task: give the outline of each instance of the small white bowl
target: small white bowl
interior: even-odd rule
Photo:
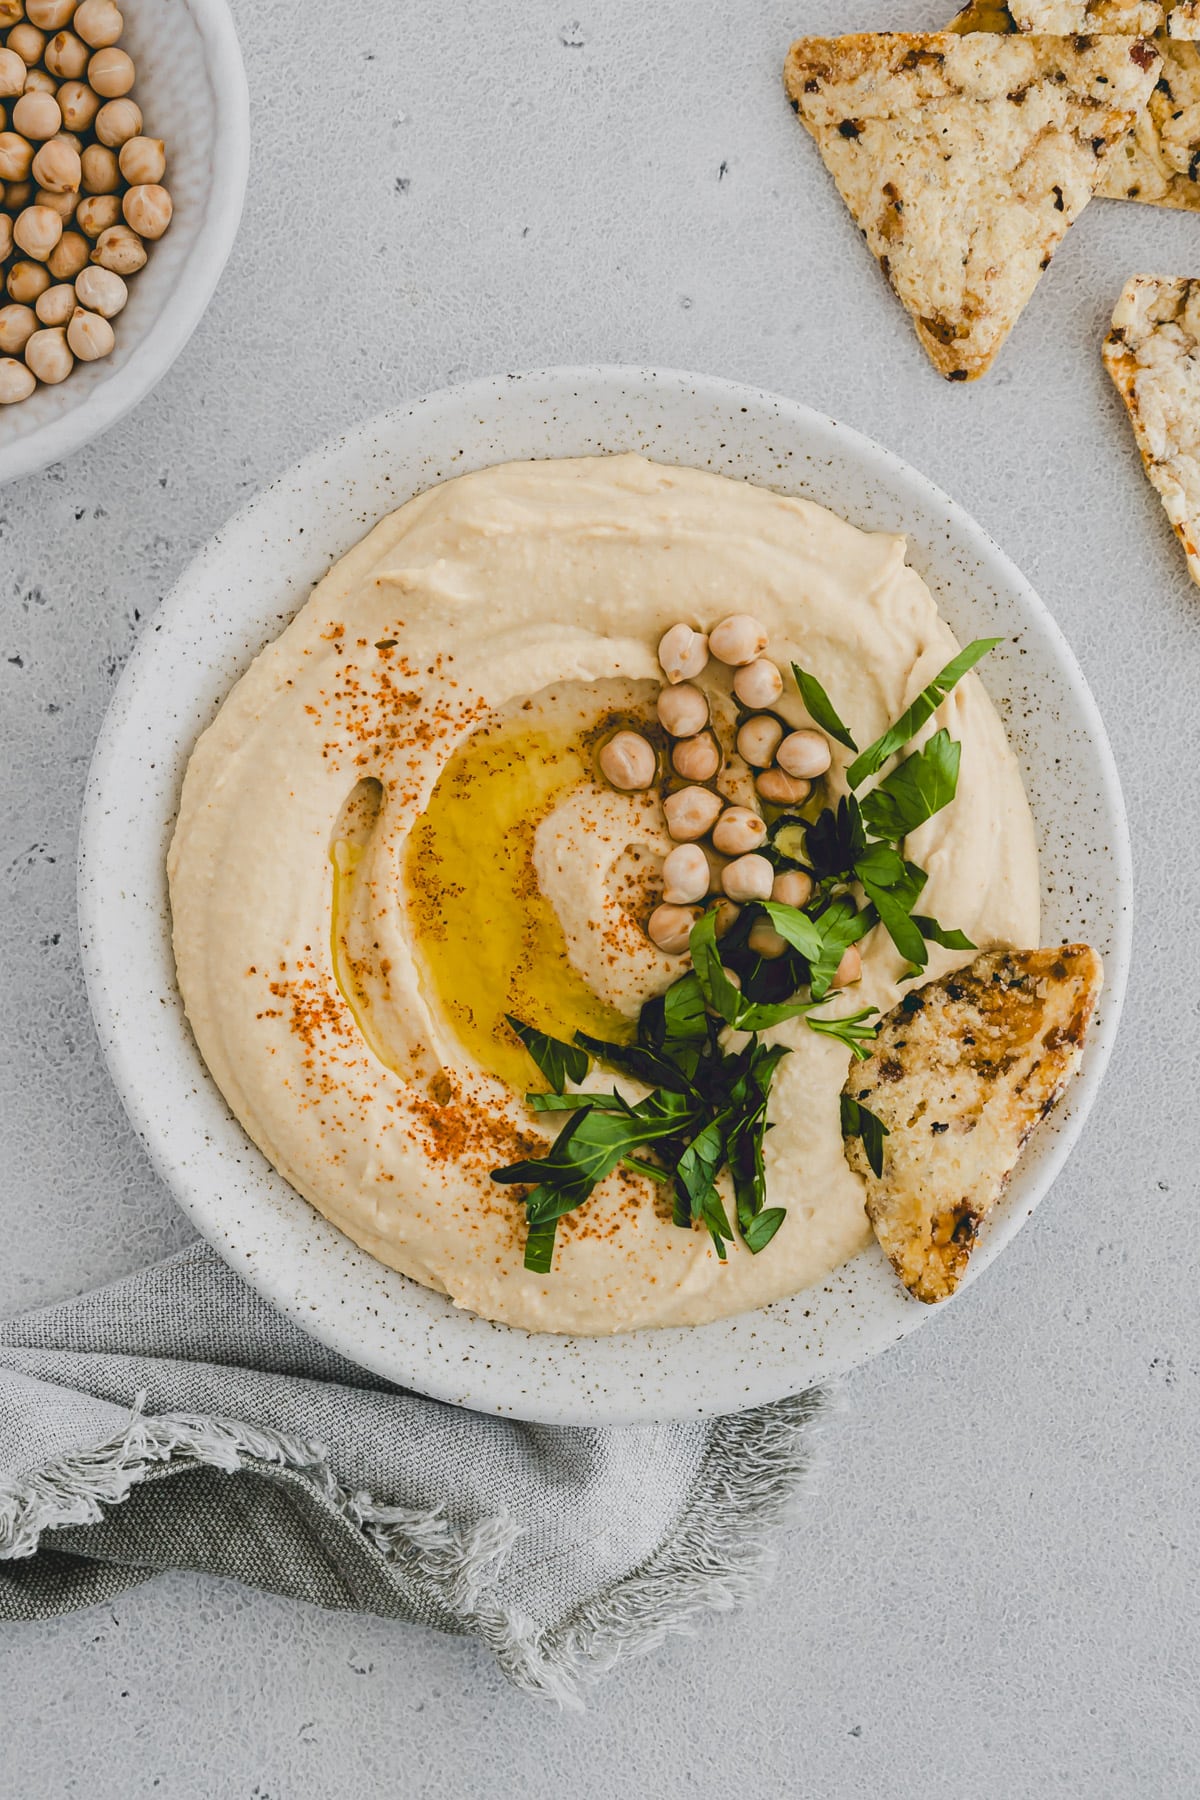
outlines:
[[[350,1359],[402,1385],[479,1410],[580,1426],[714,1415],[772,1400],[853,1366],[943,1313],[909,1298],[875,1244],[816,1286],[765,1308],[695,1328],[639,1331],[602,1339],[532,1334],[482,1319],[370,1258],[303,1201],[246,1137],[210,1077],[190,1034],[175,980],[164,866],[184,767],[196,738],[253,655],[279,633],[330,564],[407,497],[453,475],[505,460],[634,451],[808,496],[867,528],[908,533],[910,557],[961,640],[993,634],[1006,640],[988,659],[983,681],[1000,708],[1029,792],[1041,853],[1044,943],[1087,940],[1104,954],[1107,981],[1078,1079],[1037,1133],[981,1237],[958,1305],[1047,1193],[1094,1102],[1118,1025],[1130,954],[1131,864],[1125,809],[1104,727],[1071,650],[1035,592],[980,527],[917,471],[871,441],[798,403],[705,376],[619,368],[575,368],[485,379],[414,402],[348,431],[278,479],[209,542],[147,625],[116,691],[91,768],[81,833],[79,906],[83,961],[94,1017],[116,1086],[156,1166],[198,1228],[234,1268],[301,1327]]]
[[[112,356],[89,365],[77,364],[66,382],[40,387],[27,402],[0,408],[0,481],[16,480],[76,451],[137,405],[168,370],[197,327],[232,249],[244,203],[249,157],[249,95],[236,31],[225,0],[121,0],[126,26],[120,42],[133,58],[139,75],[132,95],[143,112],[147,133],[166,141],[167,184],[174,202],[173,222],[164,237],[152,246],[146,267],[130,280],[130,301],[115,323],[116,347]]]

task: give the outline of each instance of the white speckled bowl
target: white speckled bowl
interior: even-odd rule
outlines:
[[[136,406],[165,374],[193,334],[211,298],[235,240],[245,196],[249,150],[249,100],[239,44],[226,0],[121,0],[125,27],[120,44],[132,55],[139,75],[132,95],[142,109],[147,133],[166,140],[167,181],[174,203],[173,221],[165,236],[151,247],[146,267],[130,280],[130,301],[115,323],[116,345],[113,356],[90,365],[77,364],[69,378],[58,386],[40,387],[28,401],[0,409],[0,482],[29,474],[76,451]]]
[[[194,741],[239,673],[295,612],[324,570],[387,511],[442,478],[507,459],[639,450],[661,460],[704,467],[816,499],[865,527],[906,531],[911,555],[959,636],[1004,635],[983,671],[1021,761],[1041,840],[1045,942],[1086,939],[1105,954],[1108,981],[1079,1079],[1032,1143],[973,1257],[972,1280],[994,1260],[1052,1184],[1094,1101],[1117,1028],[1129,961],[1131,876],[1126,817],[1107,736],[1079,669],[1057,627],[1019,572],[960,508],[892,454],[798,403],[707,377],[617,368],[578,368],[480,380],[391,412],[317,451],[255,500],[198,556],[144,632],[115,694],[91,769],[81,841],[80,908],[84,963],[97,1026],[118,1090],[156,1166],[200,1230],[243,1276],[304,1328],[351,1359],[395,1381],[457,1404],[539,1420],[589,1424],[717,1414],[768,1401],[851,1367],[937,1315],[905,1294],[875,1246],[818,1287],[754,1313],[700,1327],[585,1339],[532,1335],[458,1311],[443,1297],[381,1266],[318,1216],[265,1161],[227,1110],[192,1041],[174,981],[164,865],[182,772]]]

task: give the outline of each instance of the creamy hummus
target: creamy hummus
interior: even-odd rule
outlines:
[[[555,1035],[629,1033],[641,1003],[687,967],[651,946],[642,929],[668,844],[657,799],[611,791],[595,776],[595,744],[614,724],[652,720],[659,636],[680,619],[703,629],[731,611],[752,613],[770,633],[770,657],[814,671],[862,745],[875,738],[955,652],[956,642],[896,536],[864,534],[821,507],[736,481],[628,456],[499,466],[434,487],[381,522],[318,586],[291,625],[249,668],[197,745],[187,772],[169,866],[179,984],[200,1050],[233,1111],[270,1160],[317,1209],[373,1255],[483,1316],[534,1330],[593,1334],[708,1321],[799,1292],[860,1251],[869,1239],[862,1181],[845,1162],[838,1111],[848,1052],[793,1020],[771,1035],[793,1046],[772,1087],[766,1154],[769,1204],[787,1207],[786,1223],[757,1258],[735,1243],[722,1266],[705,1231],[677,1228],[656,1185],[622,1169],[561,1224],[551,1273],[525,1271],[522,1192],[491,1183],[491,1169],[545,1149],[560,1122],[532,1116],[520,1095],[544,1083],[501,1019],[507,1009]],[[961,682],[922,736],[944,724],[963,745],[957,798],[909,839],[907,854],[929,872],[921,908],[985,947],[1039,942],[1038,878],[1032,821],[1013,754],[975,675]],[[864,981],[836,1005],[892,1007],[903,968],[879,928],[863,942]],[[717,723],[732,718],[729,670],[711,663],[703,678]],[[796,725],[812,724],[790,681],[775,711]],[[749,773],[734,762],[721,779],[729,798],[747,798]],[[846,754],[835,744],[827,796],[843,794]],[[970,959],[933,948],[930,977]]]

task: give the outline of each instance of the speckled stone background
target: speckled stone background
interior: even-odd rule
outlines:
[[[653,1796],[1176,1797],[1200,1789],[1197,1491],[1200,1486],[1200,1223],[1198,1215],[1200,605],[1099,362],[1098,345],[1119,286],[1134,269],[1197,274],[1197,220],[1134,205],[1094,204],[1071,233],[993,373],[976,387],[946,386],[934,376],[781,95],[778,68],[796,31],[935,26],[937,0],[604,1],[574,16],[559,0],[418,0],[330,9],[234,0],[250,75],[256,139],[243,235],[205,323],[167,380],[135,415],[70,463],[0,492],[0,782],[2,786],[0,1308],[14,1311],[108,1279],[181,1245],[190,1232],[144,1161],[107,1080],[89,1021],[75,945],[73,852],[85,769],[105,705],[136,632],[193,551],[243,499],[326,434],[391,402],[472,374],[559,361],[646,361],[726,374],[806,399],[886,442],[964,502],[1029,574],[1071,638],[1110,725],[1131,811],[1140,907],[1132,996],[1105,1093],[1063,1180],[1012,1249],[949,1315],[846,1382],[825,1476],[761,1603],[609,1679],[584,1717],[560,1717],[510,1693],[479,1649],[372,1619],[332,1616],[190,1575],[157,1581],[98,1611],[0,1634],[4,1795],[314,1800],[329,1795]]]

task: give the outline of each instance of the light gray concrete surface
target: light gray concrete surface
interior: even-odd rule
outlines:
[[[890,444],[966,504],[1032,578],[1078,652],[1112,732],[1130,807],[1141,904],[1132,994],[1113,1067],[1085,1138],[1039,1216],[960,1307],[847,1381],[824,1479],[761,1604],[610,1678],[583,1717],[562,1717],[511,1694],[478,1649],[368,1618],[331,1616],[189,1575],[156,1581],[105,1609],[0,1634],[0,1795],[298,1800],[330,1795],[717,1796],[1182,1796],[1199,1792],[1196,1490],[1200,1484],[1200,1224],[1198,1218],[1200,600],[1141,468],[1097,350],[1116,292],[1134,269],[1196,274],[1197,220],[1138,206],[1095,204],[1070,235],[994,372],[979,386],[946,386],[933,375],[779,91],[780,60],[796,30],[934,26],[937,0],[579,1],[368,0],[353,9],[235,0],[252,89],[256,145],[243,235],[204,326],[155,396],[87,453],[0,493],[0,702],[3,1176],[0,1309],[16,1310],[111,1278],[184,1243],[190,1232],[145,1162],[108,1083],[89,1021],[74,938],[73,863],[81,787],[104,707],[135,634],[192,553],[247,496],[325,435],[397,400],[475,373],[562,361],[652,362],[726,374],[803,398]]]

